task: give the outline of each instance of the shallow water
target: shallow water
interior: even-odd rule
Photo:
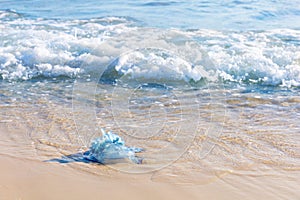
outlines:
[[[134,166],[130,163],[110,166],[121,171],[136,173],[152,171],[164,167],[158,174],[173,168],[173,173],[178,174],[177,181],[182,183],[181,177],[189,183],[194,183],[194,173],[192,169],[203,170],[213,174],[218,173],[251,173],[255,169],[265,170],[269,173],[278,170],[282,173],[299,170],[299,126],[298,122],[300,95],[290,95],[291,91],[273,91],[269,93],[246,92],[239,88],[231,89],[203,88],[186,91],[178,90],[167,90],[163,88],[134,89],[107,85],[98,85],[96,93],[89,93],[95,85],[84,84],[84,88],[89,90],[84,90],[84,96],[80,98],[71,96],[80,94],[80,90],[72,91],[67,83],[60,83],[60,88],[55,89],[56,83],[48,82],[50,94],[45,89],[38,94],[34,85],[28,86],[27,91],[32,91],[34,96],[14,95],[15,99],[7,97],[1,104],[1,124],[12,132],[8,135],[11,145],[20,146],[20,153],[6,151],[15,156],[24,156],[33,160],[32,150],[36,155],[35,159],[42,160],[87,150],[91,140],[101,135],[99,128],[104,127],[117,133],[130,145],[145,148],[145,152],[141,153],[145,163],[141,166]],[[32,149],[26,153],[28,149],[23,152],[21,147],[24,142],[30,144]],[[23,135],[16,134],[16,129],[22,129]],[[59,93],[60,89],[61,95],[53,97],[53,91]],[[184,173],[183,178],[179,173]],[[191,173],[188,177],[186,173]]]
[[[0,6],[0,113],[1,139],[1,154],[32,160],[43,161],[87,150],[92,139],[101,135],[100,127],[113,131],[122,137],[128,145],[146,149],[138,155],[144,158],[142,165],[135,165],[127,161],[105,166],[89,163],[74,162],[66,165],[77,170],[103,176],[119,171],[131,173],[152,173],[152,181],[173,183],[183,185],[201,185],[221,180],[237,176],[236,180],[252,177],[240,183],[254,187],[253,176],[262,185],[266,177],[276,180],[290,180],[285,192],[272,198],[294,198],[300,166],[299,120],[300,102],[299,90],[300,82],[300,37],[299,24],[295,23],[299,17],[298,1],[290,1],[288,5],[283,1],[195,1],[191,2],[171,1],[142,2],[126,1],[114,1],[98,3],[94,1],[63,1],[55,2],[1,1]],[[266,191],[272,196],[277,187]]]

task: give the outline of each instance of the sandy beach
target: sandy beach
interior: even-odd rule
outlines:
[[[21,200],[56,199],[103,199],[101,198],[132,200],[139,199],[174,199],[178,200],[189,199],[216,199],[220,200],[239,199],[282,199],[287,196],[291,199],[296,199],[300,196],[296,189],[300,186],[294,178],[289,180],[266,177],[254,178],[252,177],[228,176],[223,180],[219,180],[211,184],[185,187],[176,185],[153,182],[151,180],[151,174],[141,175],[116,174],[112,177],[94,176],[90,174],[80,173],[58,164],[52,164],[1,156],[0,162],[1,178],[0,185],[1,199],[6,200],[23,199]],[[293,187],[295,193],[289,193]],[[297,176],[299,179],[299,172]],[[274,192],[272,195],[270,191]]]
[[[166,184],[152,183],[147,176],[139,177],[128,175],[127,179],[122,175],[117,175],[114,177],[99,177],[88,174],[80,173],[58,164],[52,164],[26,160],[22,160],[9,157],[5,157],[1,156],[1,181],[0,188],[1,194],[0,198],[4,200],[17,199],[79,199],[100,199],[104,198],[115,199],[171,199],[185,199],[187,196],[190,199],[197,199],[182,188],[180,188]]]
[[[179,200],[300,200],[300,194],[300,25],[300,14],[299,0],[281,1],[243,1],[231,0],[213,1],[201,0],[193,1],[169,0],[145,1],[125,0],[103,1],[95,0],[49,1],[39,0],[23,1],[0,1],[0,200],[91,200],[95,199],[122,200],[166,199]]]
[[[129,146],[145,147],[145,161],[140,167],[156,169],[145,173],[135,173],[138,168],[136,163],[104,165],[96,163],[75,162],[63,163],[45,161],[76,153],[83,149],[82,136],[87,142],[96,135],[90,136],[86,130],[77,134],[71,104],[63,104],[47,100],[39,99],[35,102],[14,104],[2,104],[0,119],[0,199],[6,200],[72,199],[102,199],[102,198],[131,200],[136,199],[214,199],[218,200],[249,199],[279,200],[284,199],[295,200],[299,199],[300,173],[298,160],[299,156],[299,150],[297,128],[297,119],[288,107],[298,104],[298,97],[271,102],[278,107],[278,111],[266,107],[264,112],[255,108],[265,104],[267,100],[252,98],[245,95],[238,98],[227,99],[224,103],[228,108],[222,132],[219,136],[212,132],[205,138],[200,128],[197,136],[193,138],[189,147],[180,157],[169,162],[172,151],[164,146],[168,141],[168,131],[163,135],[158,135],[151,140],[147,139],[137,141],[125,140]],[[222,112],[222,107],[212,106],[205,106],[205,99],[202,98],[203,106],[201,110],[203,116],[199,122],[202,128],[214,125],[225,118]],[[82,125],[88,124],[86,109],[82,109],[78,115],[82,121]],[[102,127],[115,119],[108,115],[98,119]],[[204,144],[214,144],[205,157],[201,158],[199,153],[209,147]],[[192,128],[188,121],[180,121],[176,124]],[[206,119],[205,113],[214,113],[214,121]],[[125,121],[128,115],[119,115],[118,121]],[[240,102],[246,101],[245,109],[241,112]],[[283,119],[288,120],[291,128],[287,129]],[[191,110],[188,106],[183,112],[188,114]],[[284,102],[291,102],[288,106],[281,107]],[[164,118],[156,117],[155,119],[164,121]],[[175,143],[170,147],[181,147]],[[106,101],[102,100],[102,105],[106,106]],[[121,128],[115,132],[122,134]],[[255,121],[249,122],[255,115]],[[147,128],[150,132],[155,129]],[[123,171],[129,171],[134,173],[127,173]],[[107,108],[110,105],[108,99]],[[87,128],[94,126],[90,124]]]
[[[127,173],[123,170],[134,172],[137,168],[136,164],[130,163],[123,166],[119,164],[105,165],[95,163],[73,162],[68,163],[46,162],[51,159],[58,159],[65,155],[77,153],[81,147],[80,136],[91,137],[83,132],[78,135],[74,124],[71,107],[54,102],[40,100],[36,102],[2,106],[0,118],[0,188],[1,200],[13,200],[17,199],[28,200],[51,199],[102,199],[102,198],[131,200],[136,199],[205,199],[227,200],[238,199],[252,200],[257,199],[271,200],[284,199],[295,200],[299,199],[300,175],[299,163],[297,161],[299,153],[297,131],[297,120],[288,109],[277,113],[277,118],[273,118],[272,123],[268,120],[275,112],[266,110],[263,116],[260,110],[251,108],[265,103],[265,99],[259,100],[245,96],[239,99],[247,99],[250,109],[246,112],[240,112],[237,100],[227,101],[228,107],[224,128],[221,135],[210,135],[207,140],[215,145],[204,158],[198,157],[205,143],[204,136],[199,133],[192,141],[190,147],[176,160],[167,164],[171,152],[167,154],[151,154],[151,145],[147,147],[144,155],[146,160],[141,166],[146,168],[156,166],[151,164],[151,156],[167,162],[158,168],[147,173]],[[203,107],[202,112],[213,112],[216,121],[224,119],[219,107]],[[152,148],[166,150],[165,146],[159,147],[159,140],[165,144],[164,135],[152,139],[157,146]],[[283,102],[291,102],[290,106],[299,102],[294,99],[275,102],[278,107]],[[141,147],[146,147],[148,140],[141,140],[140,143],[127,143]],[[214,122],[207,121],[204,114],[200,127],[205,127]],[[256,116],[256,121],[252,123],[253,127],[248,129],[249,116]],[[290,127],[295,127],[288,130],[281,119],[289,119]],[[83,108],[79,115],[84,122],[86,112]],[[105,119],[109,122],[114,120],[108,115]],[[185,112],[191,112],[188,107]],[[278,133],[273,130],[276,126]],[[188,122],[183,121],[189,127]],[[123,121],[123,117],[118,120]],[[128,116],[124,115],[124,119]]]
[[[66,164],[43,162],[34,158],[34,154],[31,158],[23,158],[1,154],[0,159],[0,200],[13,200],[18,199],[22,200],[55,199],[116,199],[132,200],[139,199],[180,199],[215,199],[219,200],[240,199],[268,199],[272,200],[277,199],[299,199],[299,193],[297,189],[300,187],[299,180],[299,171],[290,171],[288,176],[282,174],[272,175],[264,174],[252,168],[254,173],[244,174],[233,172],[224,176],[220,176],[208,183],[196,184],[188,184],[177,182],[172,183],[172,177],[167,178],[165,169],[157,172],[142,174],[131,174],[119,172],[102,165],[96,165],[92,166],[93,170],[78,170],[78,165],[91,169],[91,164],[81,163],[72,163]],[[2,126],[0,142],[7,144],[0,147],[2,152],[5,148],[7,154],[16,152],[22,148],[29,148],[25,143],[23,147],[18,147],[8,143]],[[163,175],[162,178],[155,178],[157,173]],[[100,172],[97,174],[92,174],[95,170]]]

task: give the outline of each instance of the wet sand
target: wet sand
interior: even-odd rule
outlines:
[[[81,165],[89,169],[91,166],[87,163],[75,163],[65,164],[44,162],[33,158],[22,158],[11,155],[7,152],[14,152],[23,147],[18,147],[8,143],[2,126],[0,133],[1,149],[2,153],[6,148],[6,154],[1,153],[0,160],[0,199],[6,200],[15,199],[29,200],[42,199],[123,199],[133,200],[136,199],[219,199],[217,200],[233,199],[298,199],[300,195],[298,189],[300,186],[299,180],[300,176],[299,170],[292,170],[287,174],[282,174],[272,175],[264,174],[258,170],[252,169],[252,173],[241,174],[237,172],[232,172],[224,176],[220,176],[210,183],[194,184],[186,184],[174,181],[172,184],[172,177],[168,177],[165,169],[157,172],[142,174],[126,174],[103,166],[99,167],[95,166],[93,170],[103,170],[102,175],[96,174],[83,170],[78,170],[75,165]],[[158,174],[165,174],[160,178],[153,178]],[[29,148],[24,144],[24,149]],[[6,146],[2,145],[6,142]]]
[[[289,196],[289,199],[295,199],[299,198],[299,193],[296,189],[300,186],[299,182],[292,179],[280,179],[269,177],[258,177],[231,175],[210,184],[204,185],[197,185],[185,187],[176,185],[154,182],[150,180],[151,174],[138,175],[120,174],[116,174],[114,177],[96,176],[89,174],[77,172],[60,164],[53,164],[13,158],[14,157],[1,156],[0,161],[1,178],[0,181],[0,198],[4,200],[17,199],[31,200],[40,199],[116,199],[192,199],[253,199],[287,199],[283,197]],[[294,193],[289,193],[290,187],[294,187]],[[299,172],[297,176],[299,179]]]
[[[187,198],[192,199],[196,199],[182,188],[175,187],[170,185],[158,183],[153,183],[148,179],[146,175],[140,177],[136,177],[132,175],[128,175],[126,179],[123,175],[110,178],[94,176],[89,174],[79,173],[67,167],[65,167],[60,164],[52,164],[1,156],[0,163],[1,176],[0,187],[0,199],[51,199],[137,199],[183,199]]]
[[[115,168],[93,163],[74,162],[70,163],[44,162],[47,160],[78,152],[81,144],[78,140],[72,116],[72,109],[60,104],[47,101],[18,104],[5,104],[1,107],[0,128],[0,200],[20,199],[24,200],[55,199],[144,199],[212,199],[221,200],[244,199],[252,200],[256,199],[273,200],[281,199],[298,200],[300,196],[299,190],[300,186],[298,119],[297,119],[299,107],[290,107],[298,104],[299,100],[282,100],[282,102],[289,102],[293,105],[281,106],[281,101],[275,102],[277,104],[265,103],[264,99],[260,100],[254,99],[234,98],[227,101],[228,107],[223,130],[221,135],[208,135],[207,141],[216,145],[205,158],[200,159],[198,154],[202,149],[204,135],[200,134],[194,138],[190,147],[179,159],[161,169],[150,173],[134,174],[121,172]],[[201,128],[213,124],[204,120],[206,113],[214,112],[216,121],[225,117],[218,117],[218,113],[222,114],[217,106],[202,107],[203,118]],[[86,110],[83,110],[79,115],[84,122]],[[238,101],[249,104],[239,106]],[[112,117],[107,116],[107,122],[112,121]],[[160,158],[167,158],[168,154],[163,154]],[[264,105],[275,106],[275,110]],[[146,145],[142,143],[136,143],[142,147]],[[144,166],[150,165],[146,162]],[[106,122],[103,116],[102,121]],[[148,151],[152,150],[148,146]]]

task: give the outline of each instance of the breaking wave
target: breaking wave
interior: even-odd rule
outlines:
[[[68,78],[75,78],[80,74],[88,74],[93,77],[94,72],[103,70],[105,79],[114,79],[126,76],[127,79],[161,80],[168,81],[198,82],[203,79],[210,81],[222,81],[290,87],[300,86],[300,31],[289,29],[276,29],[264,31],[221,31],[200,29],[190,30],[147,28],[139,26],[135,20],[124,17],[111,17],[87,19],[66,20],[44,19],[32,19],[14,11],[6,10],[0,12],[0,78],[4,80],[28,80],[38,77],[54,78],[60,76]]]

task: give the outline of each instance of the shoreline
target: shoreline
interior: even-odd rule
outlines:
[[[79,162],[64,164],[52,162],[42,162],[52,158],[56,158],[69,153],[76,153],[77,145],[69,146],[78,138],[71,134],[74,128],[72,119],[65,113],[71,113],[71,111],[58,104],[50,104],[45,108],[30,104],[22,106],[3,108],[3,119],[0,128],[0,200],[20,199],[24,200],[55,199],[100,199],[104,198],[128,200],[143,199],[171,199],[175,200],[188,199],[194,200],[205,199],[227,200],[243,199],[248,200],[259,199],[272,200],[289,199],[294,200],[299,199],[300,177],[300,168],[297,162],[298,156],[298,145],[297,141],[298,135],[295,128],[289,132],[285,129],[286,125],[282,123],[282,119],[289,120],[294,119],[296,124],[296,119],[284,112],[268,126],[262,123],[269,122],[271,114],[277,111],[272,110],[264,115],[258,115],[257,108],[235,116],[235,102],[231,104],[229,119],[224,124],[225,130],[218,140],[212,140],[216,146],[206,159],[195,160],[197,151],[201,150],[201,137],[195,138],[195,143],[189,147],[189,153],[183,154],[182,159],[178,160],[167,167],[153,173],[137,174],[126,174],[103,165],[96,165]],[[256,129],[240,134],[238,130],[245,131],[249,122],[249,116],[257,116]],[[281,153],[285,149],[285,156],[275,157]],[[282,130],[277,129],[277,134],[271,131],[282,126]],[[245,117],[243,121],[235,121],[239,117]],[[209,112],[214,110],[204,108],[203,112]],[[252,103],[259,104],[258,99],[252,102],[248,99]],[[273,146],[265,145],[269,143]]]

